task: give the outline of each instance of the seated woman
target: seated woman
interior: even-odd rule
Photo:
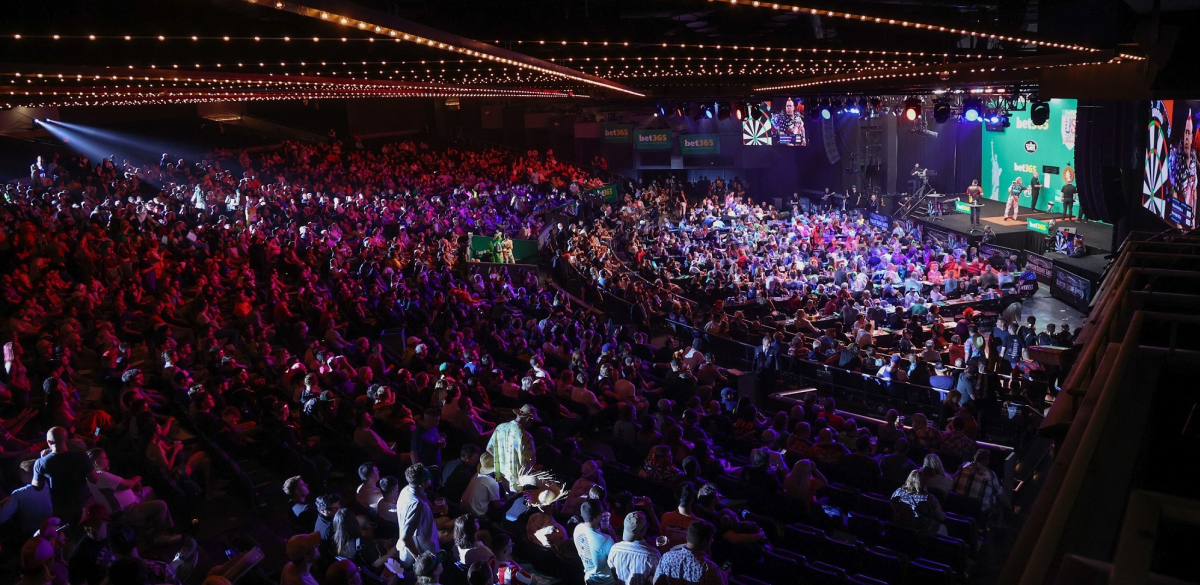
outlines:
[[[942,524],[946,517],[939,502],[929,493],[924,484],[921,470],[913,470],[904,484],[893,493],[891,499],[893,514],[892,522],[899,526],[913,530],[921,535],[930,536],[937,534],[947,535],[946,527]]]

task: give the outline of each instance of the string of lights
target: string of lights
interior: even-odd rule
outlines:
[[[931,58],[982,59],[1000,58],[1000,56],[980,54],[918,51],[901,51],[839,48],[798,47],[683,43],[645,42],[576,41],[516,40],[504,41],[496,40],[495,43],[506,43],[520,45],[527,43],[533,45],[604,47],[618,48],[622,47],[639,48],[694,49],[799,53],[882,56],[922,57]]]
[[[438,49],[481,58],[516,67],[531,70],[572,80],[639,97],[645,97],[645,95],[631,88],[560,67],[548,67],[538,64],[537,60],[521,55],[517,55],[532,62],[510,58],[501,53],[499,49],[480,43],[473,43],[484,50],[479,50],[429,38],[427,34],[417,34],[314,8],[282,0],[275,0],[271,5],[276,9],[293,13],[312,18],[356,28],[365,33],[379,35]],[[243,0],[251,4],[268,4],[257,0]]]
[[[1099,49],[1076,44],[1050,42],[1027,37],[1016,37],[979,31],[955,28],[916,22],[869,16],[860,14],[774,3],[757,0],[748,1],[742,0],[726,0],[731,5],[740,5],[760,8],[830,17],[862,22],[896,26],[982,38],[1014,42],[1048,48],[1056,48],[1084,52],[1097,52]],[[719,0],[707,0],[712,3]]]
[[[821,86],[830,84],[863,81],[914,79],[933,77],[944,79],[952,75],[965,74],[1037,70],[1064,67],[1112,64],[1121,62],[1116,58],[1104,60],[1050,64],[1009,65],[994,67],[976,67],[956,69],[947,69],[928,71],[896,71],[889,73],[859,74],[849,74],[853,76],[825,77],[779,85],[753,88],[756,92],[760,91],[765,92]]]

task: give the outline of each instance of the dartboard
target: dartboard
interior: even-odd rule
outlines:
[[[767,120],[761,120],[749,119],[743,122],[743,144],[748,146],[753,145],[772,145],[772,139],[769,133],[772,124]]]

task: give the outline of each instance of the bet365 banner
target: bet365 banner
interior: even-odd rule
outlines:
[[[625,144],[632,142],[633,132],[633,125],[625,124],[607,124],[602,127],[602,141],[605,143],[614,144],[618,143]]]
[[[679,136],[682,155],[707,155],[711,154],[715,155],[720,153],[720,136],[715,134],[691,134]]]
[[[1075,100],[1052,99],[1050,103],[1050,117],[1044,125],[1033,125],[1028,106],[1024,112],[1011,112],[1010,125],[1004,132],[982,131],[982,184],[986,198],[998,201],[1007,201],[1010,187],[1016,178],[1021,177],[1023,187],[1029,187],[1035,169],[1039,176],[1041,191],[1035,203],[1030,191],[1022,192],[1019,205],[1053,213],[1062,213],[1061,188],[1065,182],[1074,182],[1076,124],[1077,104]]]
[[[672,132],[664,129],[662,130],[639,130],[635,131],[635,147],[639,150],[667,150],[671,149]]]

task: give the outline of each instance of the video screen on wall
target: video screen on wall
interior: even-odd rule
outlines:
[[[1019,196],[1019,205],[1033,208],[1040,212],[1056,214],[1065,212],[1061,193],[1063,185],[1075,181],[1075,147],[1077,112],[1077,101],[1065,99],[1054,99],[1049,101],[1050,111],[1048,119],[1043,124],[1034,124],[1029,109],[1011,112],[1010,126],[1002,132],[982,132],[981,183],[985,197],[995,201],[1006,201],[1011,187],[1019,177],[1024,186],[1029,186],[1036,172],[1041,188],[1036,198],[1029,188]],[[1075,199],[1071,211],[1077,218],[1079,211],[1079,202]]]
[[[1196,228],[1197,175],[1198,171],[1197,149],[1200,145],[1200,130],[1197,125],[1200,120],[1200,100],[1157,100],[1150,103],[1149,140],[1144,167],[1143,206],[1174,227],[1183,228]]]
[[[747,146],[808,146],[805,112],[800,98],[780,98],[751,103],[742,123],[743,137],[743,144]]]

